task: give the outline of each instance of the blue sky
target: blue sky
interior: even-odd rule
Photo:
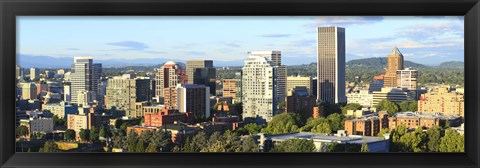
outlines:
[[[227,16],[133,16],[129,17],[123,16],[18,16],[17,21],[17,54],[36,56],[65,57],[82,56],[92,56],[97,60],[156,58],[184,60],[193,59],[210,59],[222,61],[236,61],[245,59],[248,51],[257,50],[282,50],[283,63],[288,65],[315,62],[316,50],[316,26],[340,26],[346,28],[346,44],[347,60],[372,57],[385,57],[390,51],[392,47],[397,46],[404,55],[406,60],[432,65],[447,61],[463,61],[464,55],[464,27],[463,16],[441,17],[392,17],[370,16],[366,17],[356,16],[272,16],[265,17]]]

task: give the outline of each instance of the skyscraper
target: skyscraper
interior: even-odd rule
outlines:
[[[64,101],[69,102],[71,102],[71,85],[64,85]]]
[[[16,79],[20,79],[23,78],[23,72],[21,67],[17,65],[16,66]]]
[[[36,68],[32,67],[30,70],[30,80],[40,79],[38,78],[40,78],[39,74],[39,70]]]
[[[266,58],[272,62],[275,69],[275,76],[277,76],[273,79],[277,82],[274,83],[276,84],[275,91],[277,96],[275,101],[279,103],[280,102],[284,102],[287,94],[286,91],[287,66],[281,64],[281,51],[252,51],[248,53],[250,54],[248,55],[256,56],[260,56]]]
[[[277,111],[277,106],[276,79],[276,74],[274,66],[273,61],[265,57],[261,56],[249,55],[242,69],[242,96],[243,110],[242,115],[243,119],[254,119],[258,123],[264,123],[270,121]]]
[[[93,79],[94,74],[93,67],[93,61],[92,57],[75,57],[74,59],[74,63],[72,66],[71,96],[71,99],[72,103],[78,103],[78,93],[80,92],[87,91],[94,92],[93,82],[94,78]]]
[[[33,100],[37,98],[37,88],[35,84],[29,83],[24,83],[22,86],[22,98],[25,99]]]
[[[194,84],[178,84],[177,89],[177,98],[178,110],[182,112],[192,112],[195,117],[195,118],[199,119],[200,118],[205,119],[209,117],[210,117],[210,102],[209,89],[207,86]]]
[[[100,63],[94,63],[93,66],[93,75],[92,84],[92,88],[95,98],[97,101],[99,105],[99,107],[102,107],[104,103],[103,96],[103,94],[101,94],[101,88],[99,88],[100,82],[101,82],[102,68],[102,64]]]
[[[403,70],[404,68],[404,60],[403,55],[399,50],[397,47],[394,47],[391,52],[391,53],[388,54],[387,59],[387,68],[386,73],[384,79],[384,87],[397,87],[397,70]]]
[[[120,116],[139,117],[135,111],[136,93],[136,83],[135,79],[125,79],[121,77],[116,77],[108,80],[108,85],[106,89],[106,99],[105,103],[106,109],[110,110],[111,113],[115,116]]]
[[[158,69],[158,71],[156,75],[156,86],[155,90],[156,92],[155,94],[157,98],[164,97],[163,90],[164,92],[164,88],[176,87],[176,86],[179,81],[179,75],[177,75],[176,71],[180,69],[178,65],[174,62],[170,61],[165,63],[162,67]]]
[[[188,78],[187,83],[190,84],[199,84],[207,86],[210,88],[210,93],[211,95],[215,95],[216,87],[216,71],[214,67],[213,66],[213,61],[211,60],[188,60],[186,66],[186,74]]]
[[[214,95],[216,95],[216,69],[212,67],[206,67],[204,68],[194,68],[195,72],[194,71],[194,76],[193,81],[194,79],[194,84],[198,84],[207,86],[210,90],[209,89],[209,94]]]
[[[190,84],[194,84],[194,79],[195,69],[198,68],[213,68],[213,61],[211,60],[187,60],[186,67],[186,74],[188,77],[187,83]]]
[[[346,102],[345,87],[345,29],[340,27],[334,26],[329,27],[318,27],[317,32],[318,36],[317,39],[317,48],[318,46],[317,55],[317,98],[319,101],[333,103],[342,103]]]
[[[150,99],[150,80],[149,78],[141,77],[137,77],[136,79],[135,77],[136,85],[136,102],[149,101]]]

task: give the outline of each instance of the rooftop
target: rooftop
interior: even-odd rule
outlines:
[[[453,115],[443,115],[443,114],[439,112],[440,113],[430,114],[424,114],[417,112],[398,112],[393,115],[393,117],[404,117],[421,118],[436,118],[453,119],[458,118],[461,116]]]
[[[384,141],[386,139],[383,137],[359,136],[355,135],[343,136],[337,136],[326,134],[319,133],[303,132],[297,132],[299,133],[283,134],[279,135],[267,136],[269,139],[276,140],[284,140],[293,138],[306,139],[312,139],[313,141],[322,142],[328,142],[347,143],[356,144],[371,143],[380,141]]]
[[[399,50],[397,47],[394,47],[391,52],[390,54],[393,55],[403,55]]]

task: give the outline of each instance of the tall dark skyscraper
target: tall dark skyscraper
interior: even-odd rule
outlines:
[[[211,95],[215,95],[216,87],[215,80],[216,82],[216,71],[214,67],[213,66],[213,61],[211,60],[188,60],[186,66],[186,73],[188,77],[187,83],[190,84],[199,84],[207,86],[210,88],[210,93]]]
[[[216,69],[214,68],[195,68],[194,76],[193,81],[194,79],[194,84],[199,84],[207,86],[210,88],[209,92],[211,95],[215,95],[216,91]]]
[[[317,89],[317,99],[323,102],[338,103],[342,103],[346,102],[345,87],[345,29],[337,26],[330,27],[319,27],[317,30]]]

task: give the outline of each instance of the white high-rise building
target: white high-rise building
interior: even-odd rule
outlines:
[[[249,55],[247,59],[245,60],[245,64],[242,69],[242,91],[243,113],[242,112],[243,119],[255,119],[256,122],[262,123],[271,121],[272,117],[276,114],[277,106],[277,101],[275,101],[277,97],[275,90],[276,90],[276,80],[275,82],[276,74],[276,70],[273,61],[265,57],[261,56],[253,55]]]
[[[271,61],[272,61],[273,65],[276,70],[276,78],[274,78],[276,84],[275,91],[277,96],[276,98],[276,102],[284,102],[287,95],[287,83],[286,79],[287,77],[287,68],[286,66],[281,64],[281,51],[251,51],[247,54],[254,56],[259,56],[264,57]]]
[[[22,79],[23,77],[23,72],[21,67],[17,65],[16,66],[16,79]]]
[[[95,72],[94,68],[93,61],[92,57],[75,57],[74,60],[74,64],[72,65],[71,82],[71,99],[72,103],[78,103],[78,93],[80,93],[84,91],[88,91],[92,92],[92,95],[96,95],[97,90],[94,90],[99,87],[93,85],[97,84],[98,86],[98,81],[96,82],[93,81],[99,80],[95,78],[99,75],[93,72]],[[100,67],[101,69],[101,64]]]
[[[30,80],[32,80],[39,79],[40,77],[39,73],[40,74],[38,69],[33,67],[30,69]]]
[[[318,27],[317,32],[317,93],[317,100],[324,102],[335,103],[346,103],[345,84],[345,29],[340,27],[334,26],[330,27]]]
[[[24,83],[22,86],[22,97],[23,99],[27,99],[32,100],[37,99],[37,88],[35,84],[31,83]]]
[[[64,85],[64,101],[67,102],[71,102],[71,86],[69,85]]]

